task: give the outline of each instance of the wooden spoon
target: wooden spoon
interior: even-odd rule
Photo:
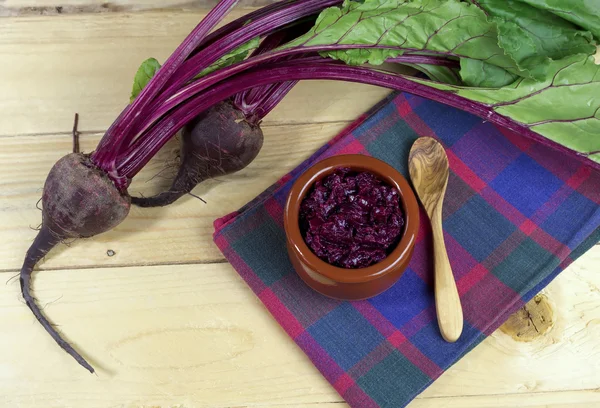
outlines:
[[[409,155],[409,173],[415,189],[431,221],[434,245],[435,287],[436,311],[441,334],[446,341],[451,342],[457,341],[461,334],[463,327],[463,316],[461,304],[445,246],[442,225],[442,206],[448,180],[448,160],[444,149],[441,144],[431,137],[421,137],[414,142]]]

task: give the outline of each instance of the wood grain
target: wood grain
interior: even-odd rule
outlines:
[[[228,264],[214,264],[47,271],[35,275],[35,291],[48,316],[60,325],[60,330],[98,368],[98,376],[90,375],[63,353],[36,322],[18,296],[18,282],[14,279],[0,286],[0,349],[9,351],[0,354],[0,405],[8,407],[143,407],[148,406],[223,407],[314,404],[341,401],[339,396],[277,324]],[[509,407],[517,401],[532,398],[529,407],[552,402],[586,402],[592,407],[599,402],[597,392],[573,392],[577,390],[592,390],[600,387],[600,348],[595,340],[600,334],[600,277],[595,266],[600,262],[600,248],[596,248],[558,277],[544,292],[555,308],[555,325],[551,331],[531,342],[517,342],[509,335],[498,331],[456,364],[420,396],[427,401],[418,401],[410,407],[441,407],[443,402],[455,407]],[[569,391],[568,398],[560,399],[556,391]],[[3,273],[3,281],[8,280],[13,274]],[[550,393],[543,398],[532,394]]]
[[[411,147],[408,160],[408,164],[411,180],[421,203],[431,219],[437,216],[441,218],[443,202],[447,186],[449,174],[449,165],[447,157],[443,147],[434,138],[428,137],[420,137],[415,141]]]
[[[536,339],[540,336],[544,335],[553,328],[554,322],[554,313],[551,304],[546,296],[542,294],[538,294],[524,306],[508,318],[507,320],[500,328],[503,332],[512,336],[514,340],[528,342]]]
[[[115,0],[108,2],[104,0],[4,0],[0,5],[0,16],[57,15],[84,13],[110,13],[130,11],[161,10],[204,10],[215,5],[218,0]],[[240,0],[237,7],[253,7],[265,5],[276,0]]]
[[[433,236],[435,295],[437,319],[442,336],[447,342],[456,342],[462,333],[463,325],[463,316],[461,303],[444,241],[444,233],[442,223],[442,212],[449,174],[449,165],[447,156],[441,144],[431,137],[420,137],[413,144],[410,151],[408,161],[410,177],[418,196],[430,219]]]
[[[0,135],[47,134],[70,131],[75,111],[80,114],[80,130],[84,132],[101,132],[108,128],[129,101],[133,77],[141,62],[152,55],[163,62],[206,13],[201,11],[173,12],[122,13],[49,17],[3,18],[0,24],[0,59],[10,58],[10,63],[0,64]],[[391,92],[385,89],[372,86],[329,81],[306,81],[295,87],[281,104],[265,118],[264,125],[300,123],[321,123],[352,120]],[[249,10],[235,9],[227,20],[240,16]]]

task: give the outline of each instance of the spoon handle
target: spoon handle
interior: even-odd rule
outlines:
[[[431,220],[432,222],[434,253],[434,266],[436,309],[438,322],[442,336],[447,342],[456,342],[460,336],[463,328],[463,314],[461,304],[453,274],[445,246],[442,225],[441,211],[436,211]]]

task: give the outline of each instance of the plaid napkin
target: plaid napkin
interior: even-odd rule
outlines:
[[[226,257],[279,323],[350,406],[358,408],[398,408],[406,405],[444,371],[489,335],[579,256],[600,241],[600,173],[547,147],[483,121],[477,117],[432,101],[407,94],[395,94],[383,101],[289,174],[237,212],[215,221],[215,242]],[[457,343],[446,343],[439,333],[434,306],[432,244],[430,226],[425,213],[421,210],[421,227],[411,263],[399,281],[387,291],[372,299],[356,302],[335,301],[318,294],[306,286],[294,272],[286,252],[282,210],[289,190],[296,177],[315,162],[331,155],[356,153],[374,156],[387,162],[408,178],[407,160],[410,147],[418,136],[431,136],[441,141],[447,150],[451,170],[443,214],[446,244],[464,309],[464,332]]]

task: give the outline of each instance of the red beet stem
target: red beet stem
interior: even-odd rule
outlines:
[[[238,0],[221,0],[194,29],[169,57],[161,68],[131,105],[127,106],[106,132],[93,155],[93,160],[97,166],[113,177],[116,185],[123,190],[126,186],[127,180],[118,177],[115,173],[115,152],[119,152],[119,147],[127,140],[129,131],[145,108],[157,95],[170,78],[185,61],[188,56],[193,52],[209,33],[228,13],[236,5]]]
[[[325,8],[339,4],[341,0],[298,0],[281,9],[273,11],[261,17],[251,21],[231,34],[217,40],[204,48],[192,57],[188,58],[179,68],[175,74],[171,76],[156,100],[160,105],[172,96],[187,82],[208,66],[219,59],[223,55],[231,51],[237,47],[255,38],[264,36],[290,24],[296,23],[300,20],[320,12]],[[148,106],[144,112],[144,118],[150,111]]]
[[[284,63],[274,64],[270,67],[254,70],[228,79],[186,102],[181,104],[158,123],[153,126],[133,144],[121,162],[122,167],[118,170],[129,177],[133,177],[177,131],[194,117],[215,103],[252,87],[293,80],[337,80],[360,83],[385,87],[399,91],[406,92],[448,105],[478,116],[490,122],[521,134],[536,141],[561,150],[582,161],[590,162],[593,167],[600,168],[600,164],[590,161],[543,137],[517,121],[494,111],[493,106],[468,99],[452,92],[443,91],[427,85],[427,79],[417,82],[408,76],[362,67],[350,66],[334,63],[305,63],[301,61],[291,61]],[[183,94],[183,100],[188,95]]]
[[[273,50],[257,55],[235,64],[222,68],[196,80],[173,92],[165,92],[165,95],[170,95],[167,101],[163,100],[162,96],[153,101],[149,108],[148,113],[136,126],[133,133],[138,136],[146,131],[165,114],[183,103],[195,95],[205,91],[221,82],[228,80],[235,75],[253,69],[269,68],[275,64],[290,58],[289,63],[302,62],[316,62],[333,63],[334,61],[328,58],[320,58],[308,57],[315,53],[326,50],[342,50],[362,48],[401,49],[397,47],[335,44],[331,45],[301,46],[279,50]],[[440,65],[442,61],[438,57],[408,55],[395,57],[392,62],[409,64],[407,63],[428,63]],[[131,145],[128,149],[124,149],[117,160],[117,168],[122,167],[121,159],[130,155]]]
[[[77,362],[91,373],[95,373],[93,367],[66,341],[61,336],[40,309],[30,291],[31,278],[35,265],[54,247],[60,242],[62,238],[45,226],[43,225],[26,255],[25,260],[20,273],[20,283],[22,295],[27,305],[39,322],[62,349],[74,358]]]

